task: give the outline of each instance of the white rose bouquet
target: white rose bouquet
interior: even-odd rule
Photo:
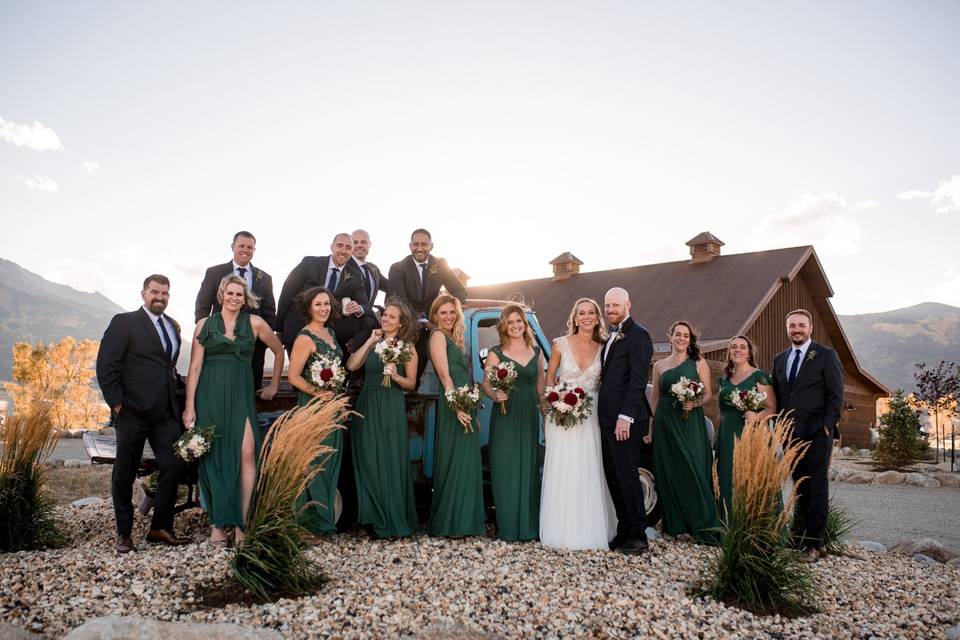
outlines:
[[[395,337],[382,340],[373,348],[375,352],[385,365],[391,363],[396,365],[405,364],[411,360],[412,355],[410,343],[406,342]],[[382,383],[382,387],[390,387],[392,383],[390,375],[384,372]]]
[[[461,411],[472,414],[479,405],[481,394],[479,386],[475,384],[469,384],[449,389],[445,391],[445,398],[449,407],[454,411]],[[472,418],[470,423],[463,428],[467,434],[475,431]]]
[[[684,376],[670,387],[671,393],[681,406],[686,402],[701,400],[704,394],[705,387],[702,382],[692,380]],[[682,410],[682,419],[685,420],[689,417],[689,410]]]
[[[766,406],[767,394],[758,390],[755,386],[751,389],[735,390],[729,394],[728,399],[733,406],[742,412],[758,412],[763,410]]]
[[[592,398],[581,388],[569,383],[562,383],[545,389],[549,415],[553,422],[559,427],[566,429],[572,428],[583,422],[590,413],[592,405]]]
[[[192,462],[201,458],[211,450],[215,434],[215,428],[212,424],[211,426],[200,428],[196,427],[186,430],[174,444],[174,452],[177,457],[186,462]]]
[[[304,373],[304,378],[311,384],[319,390],[331,391],[337,393],[341,391],[345,382],[346,372],[339,359],[331,356],[324,356],[314,352],[308,360]]]

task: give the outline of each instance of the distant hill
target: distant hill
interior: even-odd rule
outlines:
[[[928,302],[905,308],[885,312],[843,316],[839,318],[861,364],[864,368],[893,390],[900,388],[910,391],[915,391],[914,371],[916,363],[924,362],[935,367],[941,360],[960,362],[960,308],[938,303]]]
[[[70,334],[78,339],[100,339],[111,317],[124,309],[99,293],[84,293],[67,286],[50,282],[10,261],[0,258],[0,380],[10,380],[12,359],[11,348],[17,342],[53,342]]]

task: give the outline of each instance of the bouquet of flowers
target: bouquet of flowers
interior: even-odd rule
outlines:
[[[492,366],[487,369],[486,376],[488,383],[495,389],[508,394],[513,388],[516,382],[518,374],[512,361],[499,362],[496,366]],[[499,402],[501,416],[506,414],[506,402]]]
[[[339,359],[332,356],[324,356],[315,352],[309,357],[304,373],[305,379],[319,390],[331,391],[337,393],[341,390],[345,382],[346,372]]]
[[[192,462],[201,458],[210,451],[215,435],[215,427],[212,425],[208,427],[199,428],[195,427],[191,429],[186,430],[174,444],[174,452],[177,457],[186,462]]]
[[[461,411],[472,414],[479,404],[481,395],[479,387],[475,384],[467,384],[462,386],[449,389],[445,391],[445,396],[448,406],[454,411]],[[464,427],[465,432],[469,433],[474,431],[473,418],[468,425]]]
[[[558,427],[569,429],[583,422],[590,413],[592,405],[592,398],[581,388],[568,383],[562,383],[556,386],[546,388],[546,399],[549,406],[548,412],[551,419]]]
[[[733,406],[742,412],[746,412],[750,411],[755,412],[763,410],[766,406],[767,394],[758,390],[756,387],[746,390],[734,390],[729,394],[728,399]]]
[[[701,399],[704,395],[705,387],[703,383],[689,379],[684,376],[679,379],[679,381],[673,384],[670,389],[673,396],[681,405],[688,401],[696,401]],[[685,420],[689,417],[689,410],[682,410],[682,419]]]
[[[392,363],[398,365],[405,364],[411,360],[411,344],[394,337],[392,338],[387,338],[377,343],[374,350],[378,356],[383,361],[385,365]],[[389,374],[384,373],[382,383],[382,387],[390,387],[392,383],[391,378]]]

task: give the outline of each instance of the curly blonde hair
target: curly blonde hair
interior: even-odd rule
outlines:
[[[225,291],[230,284],[237,284],[243,287],[245,304],[244,307],[250,309],[258,309],[260,305],[260,298],[250,291],[246,280],[235,274],[229,274],[222,279],[218,288],[217,295],[218,303],[222,305]]]

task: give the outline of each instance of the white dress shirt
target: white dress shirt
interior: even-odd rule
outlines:
[[[603,360],[606,361],[609,351],[616,340],[616,337],[623,323],[610,327],[610,334],[604,347]],[[619,413],[618,418],[627,422],[633,425],[634,419],[628,416]]]
[[[242,268],[246,269],[244,277],[246,279],[249,291],[252,291],[254,282],[253,277],[253,270],[252,263],[249,263],[245,266],[240,265],[233,261],[232,262],[233,270],[233,274],[239,276],[240,274],[238,270]]]
[[[798,356],[795,350],[800,349],[799,359],[800,357],[800,362],[797,368],[797,377],[802,369],[807,352],[813,340],[809,338],[801,345],[791,345],[791,350],[787,358],[786,367],[786,374],[788,378],[794,361]]]
[[[157,333],[161,344],[165,349],[165,340],[158,324],[158,319],[162,319],[171,343],[171,353],[176,354],[179,344],[177,333],[170,319],[163,315],[159,316],[154,313],[144,306],[143,309],[149,317],[153,326]]]

